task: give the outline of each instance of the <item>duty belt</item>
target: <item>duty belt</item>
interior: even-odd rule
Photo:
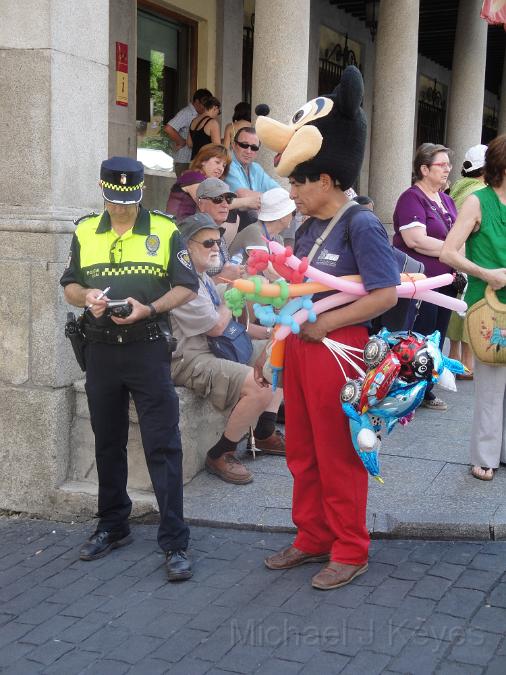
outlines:
[[[148,322],[144,323],[113,327],[102,327],[86,325],[84,330],[87,341],[91,343],[122,344],[143,341],[157,341],[164,335],[157,322]]]

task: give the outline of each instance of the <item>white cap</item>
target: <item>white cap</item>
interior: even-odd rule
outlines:
[[[261,197],[261,207],[257,218],[262,221],[272,221],[277,220],[295,211],[297,209],[294,201],[290,199],[289,194],[285,189],[280,187],[278,188],[274,188],[263,193]]]
[[[463,164],[463,168],[464,172],[469,173],[474,171],[483,167],[485,163],[485,154],[487,149],[486,145],[479,144],[469,148],[465,155]]]

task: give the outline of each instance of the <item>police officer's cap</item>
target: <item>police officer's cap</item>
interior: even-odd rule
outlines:
[[[142,190],[144,183],[144,167],[142,163],[131,158],[116,156],[102,162],[100,173],[100,182],[102,189],[103,196],[106,201],[118,204],[136,204],[140,202],[142,198]]]
[[[192,238],[194,234],[203,229],[213,229],[219,231],[221,237],[225,231],[225,228],[218,226],[209,214],[201,213],[197,213],[190,216],[183,220],[178,226],[184,240],[188,240]]]

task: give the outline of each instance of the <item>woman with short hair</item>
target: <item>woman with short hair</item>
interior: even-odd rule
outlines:
[[[424,143],[417,149],[413,163],[414,184],[399,196],[394,212],[393,221],[395,233],[393,239],[394,246],[424,264],[426,276],[430,277],[454,271],[449,265],[440,261],[439,257],[445,240],[457,216],[457,211],[452,198],[443,192],[452,168],[449,157],[449,149],[440,144]],[[412,327],[415,331],[427,336],[436,330],[440,331],[440,345],[442,349],[450,317],[451,310],[426,302],[422,302],[417,316]],[[422,406],[435,411],[445,411],[448,405],[432,392],[432,385],[428,385]],[[438,289],[442,293],[455,297],[458,291],[451,285]]]

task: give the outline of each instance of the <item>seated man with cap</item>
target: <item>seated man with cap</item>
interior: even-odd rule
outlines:
[[[103,557],[113,549],[130,543],[132,539],[128,522],[132,505],[127,490],[127,446],[129,426],[129,393],[136,407],[146,460],[160,512],[158,543],[166,555],[166,565],[169,581],[185,580],[193,576],[187,554],[189,530],[183,519],[182,451],[179,427],[179,402],[171,379],[168,322],[168,312],[196,297],[199,281],[176,225],[164,214],[144,209],[141,205],[144,172],[142,163],[127,157],[114,157],[101,164],[100,180],[105,206],[101,214],[91,214],[79,219],[72,241],[69,261],[60,282],[67,302],[77,307],[85,307],[85,334],[86,390],[95,440],[96,464],[98,475],[98,524],[95,532],[81,548],[80,559],[88,561]],[[121,308],[108,305],[112,300],[121,301]]]
[[[213,277],[219,274],[230,280],[238,279],[243,272],[245,268],[230,260],[229,246],[237,234],[239,221],[236,217],[233,222],[228,222],[231,202],[235,199],[236,194],[230,190],[228,184],[218,178],[208,178],[199,184],[196,192],[197,202],[197,208],[199,212],[208,214],[221,229],[223,233],[219,246],[219,264],[206,271],[209,276]]]
[[[208,338],[222,335],[232,318],[231,312],[222,301],[218,288],[206,271],[216,266],[219,258],[219,244],[222,230],[208,214],[198,213],[179,223],[180,230],[199,278],[198,297],[172,312],[174,334],[178,341],[178,346],[172,360],[172,374],[176,385],[189,387],[202,397],[208,397],[217,409],[231,412],[222,435],[218,441],[207,453],[205,468],[226,482],[241,484],[252,482],[253,475],[237,458],[235,452],[239,442],[253,426],[256,448],[267,454],[285,455],[284,438],[275,429],[276,416],[282,397],[280,388],[274,394],[271,387],[262,388],[254,381],[252,365],[266,343],[265,339],[253,339],[253,353],[249,365],[216,357],[208,345]],[[248,329],[252,337],[269,337],[271,329],[260,326],[251,325]]]

